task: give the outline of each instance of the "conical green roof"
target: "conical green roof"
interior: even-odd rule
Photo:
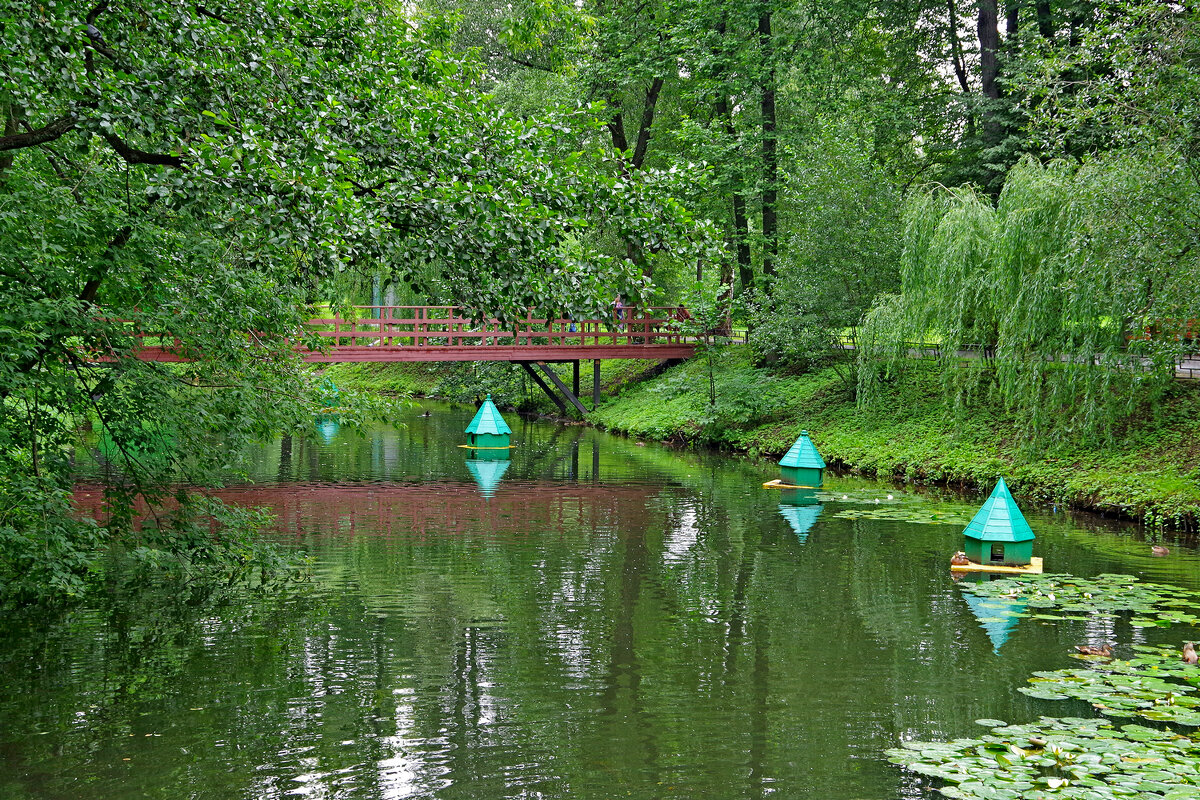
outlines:
[[[826,465],[823,459],[813,444],[806,430],[802,430],[799,437],[778,464],[783,467],[818,469],[823,469]]]
[[[993,542],[1021,542],[1035,539],[1035,535],[1019,509],[1004,480],[1000,477],[991,495],[964,530],[964,536],[982,541]]]
[[[498,485],[512,462],[506,458],[505,460],[469,460],[465,462],[469,472],[477,484],[483,497],[488,498],[494,496]]]
[[[512,430],[504,420],[489,394],[467,427],[464,433],[484,435],[488,434],[497,435],[511,434]]]

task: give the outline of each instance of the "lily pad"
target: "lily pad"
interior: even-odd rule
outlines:
[[[959,583],[963,591],[985,598],[1020,600],[1039,612],[1042,618],[1050,618],[1049,610],[1061,611],[1076,619],[1082,616],[1110,616],[1123,612],[1133,612],[1131,624],[1137,627],[1169,626],[1175,623],[1193,624],[1200,618],[1184,608],[1200,608],[1200,594],[1174,586],[1140,582],[1131,575],[1107,574],[1088,579],[1053,574],[1017,576],[981,583]]]
[[[904,747],[887,751],[890,761],[947,783],[938,790],[944,795],[969,800],[990,800],[1003,797],[1050,797],[1089,800],[1123,797],[1180,799],[1200,796],[1200,776],[1193,767],[1200,756],[1200,743],[1173,732],[1128,725],[1118,729],[1103,719],[1043,718],[1034,723],[995,727],[991,733],[976,739],[959,739],[952,742],[906,742]]]
[[[1124,797],[1160,800],[1200,799],[1200,730],[1185,736],[1179,729],[1200,729],[1200,666],[1185,663],[1175,647],[1132,645],[1134,657],[1126,660],[1087,661],[1087,667],[1037,672],[1020,692],[1044,700],[1083,699],[1104,716],[1098,719],[1044,717],[1027,725],[1009,725],[994,719],[976,720],[991,731],[975,739],[957,739],[951,742],[905,742],[902,748],[887,751],[891,760],[942,782],[939,793],[964,800],[1026,799],[1103,800]],[[1200,623],[1193,610],[1200,607],[1200,594],[1171,586],[1143,583],[1128,575],[1109,574],[1086,580],[1065,575],[1021,576],[979,584],[961,583],[963,590],[982,599],[968,599],[987,612],[1006,602],[1037,610],[1029,616],[1051,622],[1061,619],[1086,620],[1129,613],[1136,628]],[[1119,724],[1112,720],[1144,720],[1150,725]]]
[[[867,519],[899,521],[920,524],[945,524],[959,526],[966,526],[971,519],[958,514],[916,509],[879,507],[867,510],[847,509],[837,512],[833,516],[837,518],[848,519]]]

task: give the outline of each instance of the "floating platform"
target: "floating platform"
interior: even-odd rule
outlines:
[[[786,484],[780,479],[776,479],[762,484],[763,488],[782,489],[797,489],[816,490],[821,487],[815,486],[807,486]]]
[[[950,564],[950,569],[954,572],[974,573],[979,572],[1007,574],[1043,574],[1043,558],[1031,556],[1031,563],[1027,566],[1014,566],[983,564],[973,562],[963,565]]]
[[[516,449],[518,445],[500,446],[480,446],[465,444],[461,444],[456,446],[463,449],[482,450],[507,450]]]

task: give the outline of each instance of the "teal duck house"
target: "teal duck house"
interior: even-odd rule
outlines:
[[[807,430],[802,430],[800,436],[779,462],[781,473],[782,483],[797,487],[812,488],[819,488],[823,481],[823,474],[826,464],[810,438]]]
[[[506,449],[510,447],[512,431],[500,413],[489,394],[465,430],[468,441],[468,446],[474,448],[489,448]]]
[[[1032,546],[1035,536],[1030,526],[1019,509],[1004,480],[1000,478],[990,496],[964,530],[964,542],[963,551],[969,560],[976,564],[1011,567],[1029,567],[1033,561]]]

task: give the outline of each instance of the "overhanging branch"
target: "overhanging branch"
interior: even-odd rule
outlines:
[[[6,151],[38,146],[56,140],[66,133],[74,129],[78,123],[77,115],[70,114],[58,118],[42,127],[22,133],[4,136],[0,137],[0,151]]]
[[[185,161],[180,157],[174,155],[153,153],[130,146],[114,133],[108,132],[100,134],[128,164],[146,164],[181,168],[185,166]]]

